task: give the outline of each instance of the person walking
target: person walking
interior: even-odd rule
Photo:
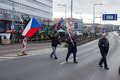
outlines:
[[[71,37],[69,37],[66,43],[67,43],[68,47],[68,52],[66,58],[66,62],[68,62],[68,59],[72,52],[73,54],[73,63],[78,63],[76,59],[77,47],[75,39],[72,35]]]
[[[54,31],[53,35],[50,36],[50,38],[52,42],[51,44],[52,48],[52,54],[51,52],[50,56],[52,59],[54,55],[54,59],[58,59],[56,53],[56,49],[59,43],[60,44],[61,44],[59,40],[59,37],[57,31]]]
[[[102,58],[99,63],[98,65],[101,67],[103,67],[102,63],[103,64],[104,62],[104,69],[109,70],[109,68],[107,64],[107,59],[106,59],[109,49],[109,42],[107,38],[105,37],[107,36],[106,33],[103,33],[102,36],[102,38],[100,39],[98,44]]]

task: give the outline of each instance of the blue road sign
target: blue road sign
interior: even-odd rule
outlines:
[[[117,20],[117,14],[102,14],[102,20],[108,21],[106,20],[110,21],[114,21]]]

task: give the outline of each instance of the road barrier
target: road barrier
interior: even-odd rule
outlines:
[[[77,45],[81,45],[86,43],[97,39],[101,37],[100,36],[88,35],[79,35],[81,36],[77,36],[75,37],[77,42]],[[67,47],[67,45],[64,46]]]
[[[26,50],[27,39],[25,38],[23,39],[22,48],[22,52],[17,54],[18,56],[22,56],[27,55]]]
[[[76,38],[78,46],[79,45],[86,43],[86,42],[90,42],[91,41],[99,38],[99,36],[87,35],[83,35],[85,36],[77,36]]]

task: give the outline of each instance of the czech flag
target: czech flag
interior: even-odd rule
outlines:
[[[26,27],[22,33],[22,36],[28,37],[29,38],[37,31],[42,27],[42,25],[38,23],[36,19],[34,18],[32,18],[29,23],[28,23]]]

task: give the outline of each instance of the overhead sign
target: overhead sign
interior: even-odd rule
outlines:
[[[117,14],[103,14],[102,16],[102,20],[107,20],[105,21],[109,20],[107,21],[113,21],[117,20]]]

